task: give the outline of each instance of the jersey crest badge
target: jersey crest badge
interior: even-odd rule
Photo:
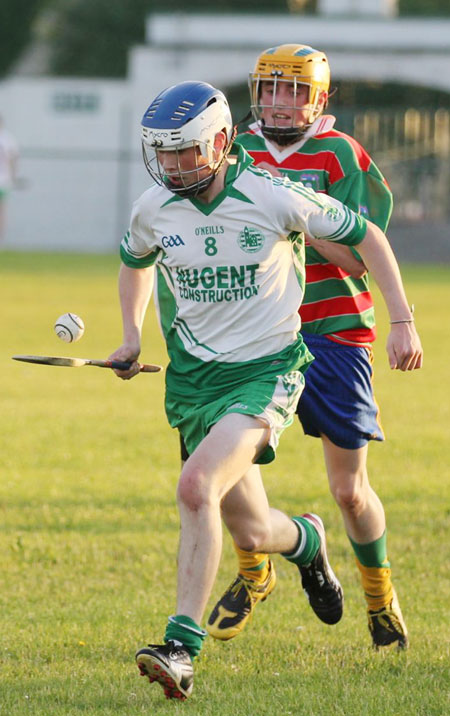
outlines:
[[[302,182],[306,186],[313,188],[316,191],[320,190],[320,179],[318,173],[306,172],[299,172],[299,176],[295,180]]]
[[[246,226],[243,231],[240,232],[238,236],[238,243],[241,249],[247,253],[254,253],[260,250],[263,246],[265,242],[265,236],[258,230],[254,228],[250,228]]]
[[[342,212],[339,208],[335,207],[331,207],[327,209],[326,214],[329,218],[330,220],[335,222],[340,220],[342,217]]]

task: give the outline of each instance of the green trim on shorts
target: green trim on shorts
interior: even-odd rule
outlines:
[[[181,402],[178,396],[168,390],[166,394],[165,406],[168,419],[171,426],[180,430],[190,456],[215,424],[226,415],[236,413],[258,417],[267,422],[271,429],[269,443],[261,454],[253,461],[258,464],[266,464],[274,460],[276,448],[282,433],[293,421],[297,404],[304,386],[304,377],[302,371],[291,371],[284,374],[258,378],[223,392],[213,400],[206,400],[202,402],[192,403]]]

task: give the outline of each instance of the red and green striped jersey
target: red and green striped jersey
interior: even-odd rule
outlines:
[[[335,118],[329,115],[318,118],[301,141],[293,145],[279,149],[265,139],[256,125],[252,125],[248,132],[238,135],[237,140],[253,158],[256,165],[266,162],[276,167],[284,175],[295,181],[299,181],[319,192],[325,193],[339,200],[356,212],[368,218],[385,231],[392,211],[392,194],[382,174],[361,145],[352,137],[333,129]],[[341,343],[352,344],[371,343],[376,336],[373,300],[370,292],[368,275],[358,279],[351,277],[346,271],[331,263],[311,247],[306,245],[306,290],[300,313],[304,333],[321,334]]]

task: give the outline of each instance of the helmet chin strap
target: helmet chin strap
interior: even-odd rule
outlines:
[[[317,107],[317,101],[316,103],[316,107],[310,109],[310,121],[304,123],[302,127],[297,126],[285,127],[269,126],[265,124],[265,120],[261,118],[258,120],[258,124],[264,137],[275,142],[281,146],[287,146],[301,140],[304,135],[314,123],[318,117],[322,115],[326,107],[327,102],[320,108]],[[311,120],[311,112],[313,116]]]
[[[210,174],[192,185],[179,187],[171,184],[170,180],[165,181],[165,184],[168,189],[177,195],[183,198],[195,197],[201,195],[210,187],[224,163],[231,149],[232,145],[237,133],[237,125],[234,127],[227,145],[224,149],[222,157],[215,167],[212,169]]]
[[[264,121],[262,119],[260,123],[260,128],[263,135],[267,139],[275,142],[281,146],[287,146],[300,140],[312,124],[306,124],[302,127],[288,127],[282,128],[265,125]]]
[[[208,176],[193,184],[185,187],[173,186],[170,180],[164,181],[167,188],[178,196],[184,198],[195,197],[200,195],[206,191],[215,179],[217,171],[213,171]]]

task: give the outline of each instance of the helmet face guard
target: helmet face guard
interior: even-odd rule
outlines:
[[[265,51],[259,56],[254,71],[249,76],[249,87],[252,113],[264,136],[282,146],[291,144],[299,140],[322,112],[327,102],[322,101],[324,94],[328,93],[330,82],[329,64],[325,55],[308,46],[300,45],[282,45]],[[292,104],[276,101],[283,84],[288,84],[291,89]],[[261,103],[262,82],[273,83],[271,103]],[[277,119],[277,110],[290,112],[291,120],[287,126],[285,119]],[[308,87],[307,100],[299,100],[298,96],[304,87]],[[303,116],[298,116],[301,111]]]
[[[148,108],[141,122],[141,134],[144,163],[153,180],[181,197],[195,197],[202,193],[209,187],[225,160],[233,140],[233,130],[231,116],[227,100],[221,91],[204,82],[183,82],[160,93]],[[226,143],[223,150],[217,151],[215,147],[215,138],[220,131],[226,135]]]
[[[182,144],[170,149],[164,149],[157,146],[150,146],[142,140],[142,147],[144,163],[150,175],[157,184],[162,185],[181,197],[194,197],[202,193],[210,186],[216,174],[226,157],[225,154],[218,162],[214,149],[204,143],[195,141]],[[185,161],[182,154],[191,148],[192,168],[184,168]],[[169,152],[173,155],[169,170],[165,165],[161,152]],[[206,162],[201,160],[207,158]]]
[[[282,145],[288,145],[299,140],[320,114],[323,109],[319,106],[320,92],[314,91],[311,85],[306,82],[302,82],[295,77],[282,78],[275,75],[270,79],[250,75],[252,85],[251,91],[258,99],[256,103],[251,106],[253,116],[259,125],[264,136]],[[292,105],[277,102],[277,94],[283,84],[292,86]],[[273,82],[272,102],[268,103],[261,102],[261,83]],[[286,126],[285,122],[277,118],[277,111],[287,110],[291,115],[290,125]],[[306,103],[298,102],[298,95],[302,87],[307,87],[308,97]],[[306,121],[300,120],[299,115],[300,111],[306,115]],[[271,118],[271,125],[266,117],[270,112]],[[299,120],[303,123],[299,126]]]

